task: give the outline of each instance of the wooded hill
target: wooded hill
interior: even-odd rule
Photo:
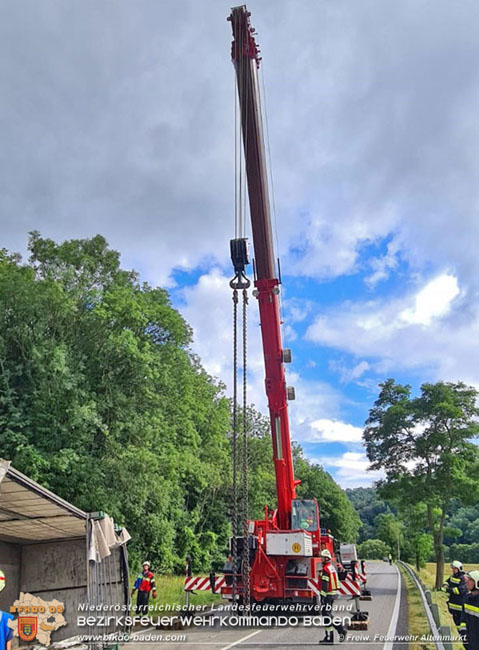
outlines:
[[[425,517],[422,515],[422,524],[415,527],[409,525],[402,512],[391,503],[381,498],[379,490],[373,487],[367,488],[346,489],[348,498],[354,506],[362,522],[358,539],[362,556],[373,559],[385,557],[391,552],[396,558],[398,547],[398,536],[401,559],[415,563],[418,555],[420,565],[434,560],[433,538],[428,529]],[[446,513],[444,540],[445,558],[447,562],[457,559],[465,563],[479,563],[479,496],[475,495],[475,505],[463,505],[459,499],[453,499]]]
[[[194,571],[220,567],[225,559],[230,528],[231,490],[230,404],[219,381],[208,375],[191,349],[192,330],[172,304],[167,291],[141,283],[137,274],[120,268],[119,253],[110,249],[102,236],[58,244],[33,232],[29,240],[30,260],[24,264],[18,255],[0,251],[0,456],[10,460],[16,468],[86,511],[103,509],[128,528],[134,539],[129,547],[134,561],[146,554],[160,571],[183,571],[185,556],[192,556]],[[323,524],[342,540],[355,541],[361,521],[344,493],[323,469],[310,463],[297,445],[294,450],[296,476],[303,481],[298,494],[318,498]],[[248,412],[250,456],[249,477],[250,517],[261,516],[266,503],[275,504],[274,470],[268,421],[251,407]]]

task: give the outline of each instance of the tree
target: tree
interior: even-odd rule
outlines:
[[[400,552],[399,551],[402,539],[402,533],[403,525],[396,516],[391,513],[381,513],[374,519],[375,526],[377,533],[377,537],[385,542],[389,547],[391,553],[394,558],[399,559]]]
[[[387,544],[383,541],[379,539],[371,539],[366,541],[359,545],[358,550],[359,557],[362,559],[383,559],[388,556],[390,550]]]
[[[208,569],[214,549],[226,546],[229,532],[227,514],[215,511],[215,499],[228,482],[230,459],[228,442],[229,402],[222,395],[223,386],[208,375],[190,350],[191,330],[178,311],[173,308],[166,290],[139,283],[136,273],[121,269],[118,252],[110,250],[103,236],[57,243],[33,233],[30,239],[30,263],[23,265],[18,257],[0,253],[0,450],[17,468],[85,510],[104,509],[129,528],[133,536],[132,557],[145,553],[163,571],[183,567],[185,554],[194,553],[197,568]]]
[[[474,499],[479,487],[478,462],[478,449],[470,440],[479,434],[478,410],[476,403],[478,392],[462,383],[439,382],[435,384],[424,383],[421,387],[421,396],[412,398],[410,386],[397,385],[392,378],[381,385],[380,394],[369,414],[363,434],[371,469],[384,469],[387,478],[380,483],[383,495],[410,507],[420,502],[425,503],[427,527],[433,538],[436,563],[436,589],[440,589],[443,582],[444,548],[443,544],[445,523],[448,507],[453,497],[465,502]]]
[[[392,512],[391,506],[379,497],[376,487],[359,487],[352,489],[346,489],[346,494],[349,500],[352,504],[360,517],[362,525],[360,530],[359,541],[360,543],[368,539],[373,539],[378,537],[375,525],[375,519],[378,514]]]

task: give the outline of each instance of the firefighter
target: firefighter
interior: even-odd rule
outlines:
[[[467,589],[466,586],[465,576],[462,563],[456,560],[450,563],[451,571],[452,571],[451,575],[442,586],[442,591],[446,592],[449,596],[448,603],[447,603],[449,611],[453,618],[457,628],[460,625],[462,618],[463,605]]]
[[[315,529],[314,528],[314,520],[313,515],[309,514],[301,519],[301,528],[307,531]]]
[[[339,580],[336,568],[331,560],[331,554],[329,550],[325,549],[321,551],[322,564],[321,581],[321,616],[333,618],[332,606],[338,594],[339,588]],[[338,631],[340,643],[346,640],[346,629],[340,624],[331,624],[326,626],[325,637],[318,643],[323,644],[334,644],[334,634],[333,627]]]
[[[300,514],[300,528],[304,529],[305,530],[309,530],[310,525],[312,525],[314,521],[312,516],[310,512],[307,510],[303,509]]]
[[[138,590],[137,603],[137,610],[138,614],[145,615],[148,613],[148,604],[150,593],[151,591],[153,599],[156,599],[157,594],[155,582],[153,573],[150,570],[150,561],[144,561],[142,567],[143,567],[143,571],[139,573],[135,582],[131,595],[133,596],[136,590]]]
[[[468,590],[465,599],[463,607],[462,622],[459,630],[463,639],[464,647],[468,650],[479,650],[479,570],[474,570],[465,574],[466,585]]]

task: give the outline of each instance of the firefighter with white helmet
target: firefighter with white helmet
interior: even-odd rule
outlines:
[[[333,619],[332,608],[334,601],[337,597],[339,590],[339,580],[336,568],[332,562],[332,557],[329,549],[323,549],[320,555],[322,560],[321,583],[321,616]],[[337,630],[340,642],[345,641],[346,637],[346,629],[341,625],[331,623],[330,625],[326,626],[325,637],[318,643],[323,644],[334,644],[334,635],[333,628]]]
[[[150,593],[152,594],[153,599],[156,599],[157,594],[154,576],[150,569],[151,563],[147,560],[145,560],[142,565],[143,571],[139,573],[135,582],[131,595],[133,596],[136,590],[138,590],[137,603],[137,610],[139,615],[146,615],[148,612],[148,604]]]
[[[447,605],[450,613],[454,620],[456,627],[459,627],[462,619],[462,615],[463,605],[467,590],[466,585],[465,576],[462,563],[457,560],[453,560],[450,565],[451,569],[451,575],[442,586],[442,591],[446,592],[449,596]]]
[[[479,570],[472,570],[465,574],[466,585],[468,592],[466,595],[463,607],[462,622],[460,629],[461,636],[463,636],[464,647],[468,650],[479,650]]]

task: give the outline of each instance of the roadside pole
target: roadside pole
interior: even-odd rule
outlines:
[[[191,577],[192,573],[191,563],[191,559],[188,555],[186,559],[185,578],[187,578]],[[190,593],[187,589],[185,592],[185,602],[186,608],[188,611],[189,607],[189,599]]]

